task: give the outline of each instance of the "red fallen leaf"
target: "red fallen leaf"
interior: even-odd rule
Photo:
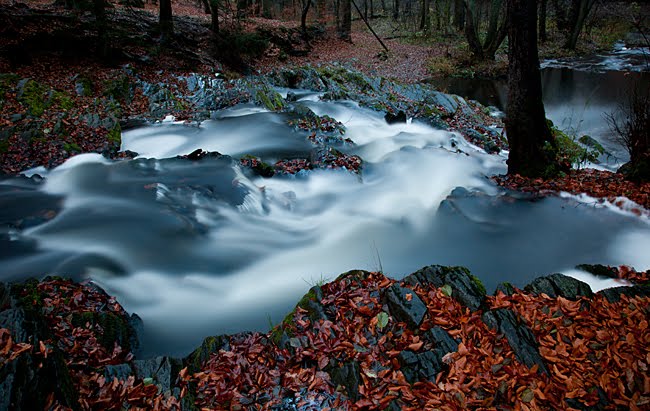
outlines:
[[[40,353],[44,355],[44,358],[47,358],[48,352],[48,350],[46,346],[43,342],[44,341],[39,341],[39,347]]]

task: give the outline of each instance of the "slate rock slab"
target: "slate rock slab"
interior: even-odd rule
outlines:
[[[472,311],[478,310],[482,304],[486,294],[485,289],[478,279],[470,274],[469,270],[464,267],[450,267],[438,265],[432,265],[423,268],[412,274],[404,278],[404,283],[414,286],[418,284],[425,285],[431,284],[437,287],[441,287],[448,284],[452,290],[452,297],[468,308]]]
[[[399,284],[394,284],[385,291],[383,298],[391,314],[397,321],[406,323],[410,329],[417,329],[421,324],[427,311],[427,307],[412,289],[400,286]]]
[[[579,280],[559,273],[556,273],[551,275],[537,278],[523,289],[528,292],[538,295],[543,293],[552,298],[562,297],[572,300],[576,300],[580,297],[584,296],[589,298],[593,298],[593,293],[589,285]]]
[[[636,286],[627,286],[615,287],[602,290],[596,293],[602,295],[611,303],[619,302],[622,294],[628,297],[650,297],[650,287],[646,286],[634,285]]]
[[[513,350],[518,360],[530,368],[535,365],[539,365],[539,372],[549,374],[549,371],[539,352],[539,346],[532,331],[518,316],[515,312],[507,308],[500,308],[485,312],[482,317],[483,321],[491,328],[496,330],[505,336],[509,344]]]

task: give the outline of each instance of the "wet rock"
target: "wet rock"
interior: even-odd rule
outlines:
[[[414,286],[417,284],[426,285],[430,284],[436,287],[441,287],[445,285],[450,285],[452,292],[452,297],[471,310],[476,312],[482,304],[486,294],[485,289],[480,280],[471,274],[467,268],[458,266],[452,267],[437,265],[432,265],[423,268],[412,274],[404,278],[404,283]]]
[[[0,374],[0,410],[28,411],[45,409],[50,393],[62,404],[75,410],[81,409],[78,402],[78,395],[73,385],[70,374],[60,351],[55,346],[47,358],[38,357],[28,352],[22,354],[12,361],[3,364]]]
[[[436,326],[422,334],[425,340],[433,345],[432,351],[439,357],[440,361],[448,353],[457,351],[458,347],[458,342],[451,337],[447,331],[438,326]]]
[[[328,370],[326,370],[330,376],[332,383],[345,388],[347,395],[352,401],[357,401],[359,398],[359,386],[361,382],[359,362],[355,361],[350,361],[339,367],[334,367]]]
[[[394,114],[390,112],[386,113],[384,117],[386,121],[388,124],[405,123],[407,122],[407,118],[406,113],[402,110],[400,110],[400,111],[395,114]]]
[[[125,381],[133,372],[132,367],[128,364],[119,364],[117,365],[107,365],[104,369],[104,376],[108,382],[112,382],[114,378]]]
[[[136,360],[132,362],[133,370],[137,379],[152,378],[155,384],[159,385],[164,392],[169,391],[172,389],[175,382],[175,376],[180,369],[180,361],[166,356],[160,356],[158,357],[146,360]]]
[[[650,297],[650,287],[646,286],[638,285],[633,286],[624,286],[605,289],[596,293],[602,295],[611,303],[619,302],[621,298],[621,295],[625,295],[627,297]]]
[[[220,335],[218,336],[214,336],[206,337],[200,346],[187,357],[183,361],[184,365],[188,367],[188,371],[191,373],[199,372],[203,363],[208,360],[211,354],[223,349],[227,351],[230,349],[230,337],[226,335]]]
[[[538,295],[543,293],[552,298],[563,297],[568,299],[575,300],[582,296],[585,296],[590,298],[594,295],[588,284],[571,277],[558,273],[551,275],[537,278],[523,289],[528,292]]]
[[[446,368],[442,358],[448,353],[457,351],[458,347],[458,343],[443,329],[436,326],[424,333],[423,337],[425,341],[432,345],[431,350],[418,353],[411,351],[402,351],[397,358],[400,363],[402,372],[403,372],[408,382],[412,384],[421,380],[435,381],[437,375]]]
[[[483,321],[491,328],[504,335],[519,361],[529,367],[539,365],[539,372],[549,374],[548,369],[539,352],[539,347],[534,335],[529,327],[512,310],[505,308],[500,308],[485,312],[482,317]]]
[[[427,351],[419,353],[415,353],[411,351],[402,351],[397,358],[400,363],[402,371],[407,381],[412,384],[421,381],[435,381],[436,377],[439,372],[443,371],[445,366],[441,359],[435,352]]]
[[[600,264],[580,264],[575,267],[576,269],[581,270],[600,277],[609,278],[618,278],[618,271],[616,268],[607,266]]]
[[[497,295],[499,291],[503,293],[504,295],[509,296],[513,295],[515,293],[515,289],[513,285],[510,283],[505,282],[507,283],[501,283],[497,285],[494,295]]]
[[[383,298],[391,314],[397,321],[406,323],[409,328],[417,330],[422,322],[427,311],[426,305],[423,302],[412,289],[400,286],[398,283],[385,290]]]
[[[192,161],[196,161],[200,160],[204,158],[218,158],[222,157],[222,154],[218,152],[211,152],[205,151],[201,149],[197,149],[192,152],[186,155],[180,155],[175,158],[184,159]]]
[[[138,347],[132,347],[132,344],[137,341],[136,333],[129,323],[129,319],[112,312],[86,312],[80,313],[74,312],[72,316],[71,322],[74,327],[83,327],[87,322],[91,325],[99,325],[103,331],[101,335],[98,339],[100,344],[108,350],[112,350],[117,343],[126,353]]]

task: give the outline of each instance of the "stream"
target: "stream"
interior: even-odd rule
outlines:
[[[600,54],[585,58],[574,58],[546,60],[541,63],[542,85],[546,116],[553,121],[556,126],[571,136],[589,135],[599,141],[610,154],[600,157],[603,167],[613,171],[629,160],[629,155],[611,131],[606,117],[610,114],[621,121],[620,104],[626,101],[632,89],[647,90],[650,86],[650,48],[626,48],[623,42],[618,42],[612,52]],[[443,91],[476,100],[485,105],[491,105],[505,112],[507,99],[507,80],[499,80],[453,78],[431,80],[433,85]]]
[[[123,133],[122,149],[140,153],[135,160],[113,162],[95,154],[78,155],[52,171],[36,170],[43,178],[20,176],[0,179],[0,262],[5,282],[49,273],[92,279],[120,300],[128,312],[137,312],[144,321],[146,354],[186,355],[208,335],[268,329],[270,323],[277,324],[310,287],[352,269],[380,270],[398,279],[428,264],[464,265],[482,280],[490,293],[503,280],[521,286],[540,275],[561,271],[589,281],[596,289],[620,284],[613,280],[597,280],[572,268],[579,263],[628,264],[640,270],[650,269],[650,223],[647,215],[640,216],[590,198],[566,195],[537,199],[504,191],[489,180],[487,176],[505,173],[506,153],[491,156],[464,141],[458,134],[434,129],[418,122],[387,125],[382,113],[361,107],[353,101],[320,101],[318,94],[304,91],[299,99],[318,115],[328,115],[344,123],[347,136],[357,144],[344,149],[365,159],[361,175],[342,170],[318,170],[268,179],[254,176],[229,157],[207,157],[195,162],[174,157],[200,148],[238,158],[246,153],[261,156],[271,163],[281,158],[307,156],[311,147],[303,133],[288,125],[286,115],[246,104],[217,112],[213,119],[193,127],[168,121]]]

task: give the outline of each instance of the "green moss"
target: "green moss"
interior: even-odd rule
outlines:
[[[560,161],[568,163],[577,169],[583,166],[588,162],[597,163],[600,155],[605,154],[605,149],[596,141],[590,137],[585,135],[578,139],[574,136],[571,136],[555,127],[552,127],[551,130],[557,144],[557,155]]]
[[[79,145],[75,143],[65,143],[63,146],[64,150],[68,152],[69,153],[80,153],[81,151],[81,149]]]
[[[82,313],[74,313],[72,317],[72,324],[76,327],[83,327],[88,322],[91,326],[99,325],[103,330],[98,339],[99,343],[107,349],[112,350],[116,342],[125,351],[129,351],[132,349],[130,342],[135,333],[126,319],[112,312],[84,312]]]
[[[121,144],[121,127],[119,123],[120,122],[116,122],[114,126],[109,132],[107,136],[108,141],[119,147]]]
[[[86,97],[90,96],[93,94],[93,90],[94,88],[92,80],[88,77],[84,76],[79,76],[76,81],[76,84],[80,86],[80,90],[78,91],[81,96]]]
[[[24,85],[19,100],[22,104],[26,105],[29,112],[32,116],[40,117],[48,106],[46,98],[46,93],[48,92],[49,88],[33,80],[28,80]]]
[[[210,358],[210,354],[217,352],[222,349],[229,349],[229,336],[220,335],[218,336],[210,336],[205,338],[200,347],[195,350],[187,357],[183,361],[184,365],[187,366],[190,373],[195,373],[201,370],[204,363]]]
[[[274,90],[269,87],[268,85],[264,84],[256,91],[256,96],[255,98],[257,103],[262,105],[271,111],[279,111],[284,109],[285,105],[284,100],[281,95]]]
[[[118,76],[118,78],[106,81],[104,84],[104,95],[113,99],[117,101],[123,102],[128,104],[131,102],[132,98],[131,92],[132,88],[131,82],[128,76],[124,75]]]
[[[479,289],[482,294],[486,294],[486,289],[484,285],[480,279],[474,275],[473,274],[469,274],[470,279],[471,279],[475,286]]]
[[[66,111],[74,107],[74,103],[72,98],[65,93],[57,91],[54,91],[53,94],[52,99],[57,106]]]

